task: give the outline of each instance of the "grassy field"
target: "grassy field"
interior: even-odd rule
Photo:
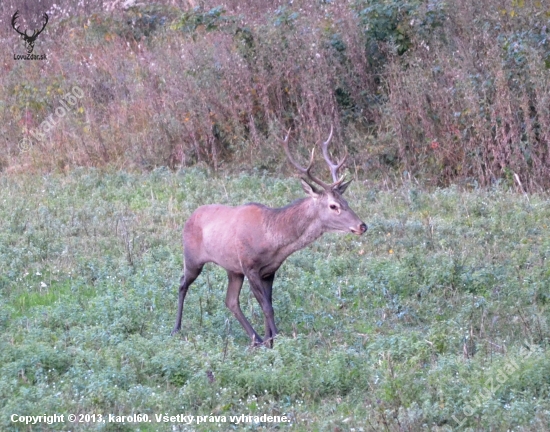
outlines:
[[[224,305],[226,272],[210,265],[190,289],[185,305],[182,335],[168,336],[175,320],[177,287],[182,265],[181,232],[184,221],[198,205],[216,202],[234,204],[256,201],[279,207],[302,195],[298,180],[252,175],[215,178],[197,168],[174,173],[160,168],[148,174],[111,173],[77,169],[66,175],[0,176],[0,430],[53,430],[166,431],[189,430],[408,431],[429,430],[550,431],[550,356],[548,352],[550,284],[550,203],[546,197],[527,196],[499,189],[463,191],[454,188],[426,191],[409,182],[390,188],[354,183],[347,193],[350,204],[370,227],[366,236],[328,235],[288,259],[275,280],[274,305],[280,334],[273,349],[249,349],[249,339]],[[62,423],[27,426],[10,421],[12,415],[56,414],[121,415],[147,414],[152,423]],[[246,286],[240,303],[255,327],[261,330],[264,317]],[[229,415],[287,416],[288,422],[231,424]],[[213,416],[200,424],[157,423],[153,415]]]

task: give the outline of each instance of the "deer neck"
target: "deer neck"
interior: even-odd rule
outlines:
[[[272,239],[277,250],[279,250],[284,257],[284,259],[294,252],[305,247],[320,237],[324,232],[322,225],[319,219],[316,204],[312,198],[305,198],[296,201],[282,208],[277,209],[273,209],[268,225],[268,230],[271,234]]]

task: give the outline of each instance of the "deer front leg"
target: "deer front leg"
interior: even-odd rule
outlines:
[[[271,349],[273,346],[273,340],[278,332],[275,324],[274,317],[274,311],[273,314],[273,319],[271,324],[265,314],[264,316],[265,332],[264,341]],[[263,284],[265,296],[273,312],[272,303],[272,288],[274,280],[274,274],[268,278],[262,280],[265,282]]]
[[[254,346],[259,346],[264,342],[253,328],[244,315],[240,307],[239,297],[245,275],[227,271],[229,282],[225,303],[226,305],[237,319],[251,339]]]

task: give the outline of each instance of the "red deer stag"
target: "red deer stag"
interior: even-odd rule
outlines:
[[[226,269],[229,280],[225,303],[247,333],[255,346],[262,344],[272,347],[274,338],[277,334],[272,303],[272,287],[276,272],[288,256],[310,244],[326,232],[348,232],[361,235],[367,230],[366,224],[360,220],[342,196],[351,181],[343,182],[344,176],[338,178],[338,171],[342,166],[347,156],[337,163],[331,161],[327,148],[332,136],[332,126],[330,135],[322,145],[322,152],[332,175],[333,183],[328,184],[311,174],[314,157],[314,148],[307,168],[302,167],[293,159],[288,148],[289,130],[282,144],[289,161],[297,170],[309,179],[302,178],[302,188],[308,196],[281,208],[271,208],[256,202],[234,207],[216,204],[202,206],[195,210],[186,223],[183,232],[184,260],[184,273],[180,280],[177,316],[172,336],[181,329],[182,311],[185,298],[189,287],[200,274],[205,263],[213,262]],[[251,290],[264,312],[265,335],[263,340],[253,328],[240,309],[239,297],[245,275],[249,282]]]

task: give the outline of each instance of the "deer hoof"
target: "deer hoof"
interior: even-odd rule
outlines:
[[[259,337],[254,337],[252,340],[251,348],[257,348],[262,346],[263,344],[264,346],[264,341]]]

